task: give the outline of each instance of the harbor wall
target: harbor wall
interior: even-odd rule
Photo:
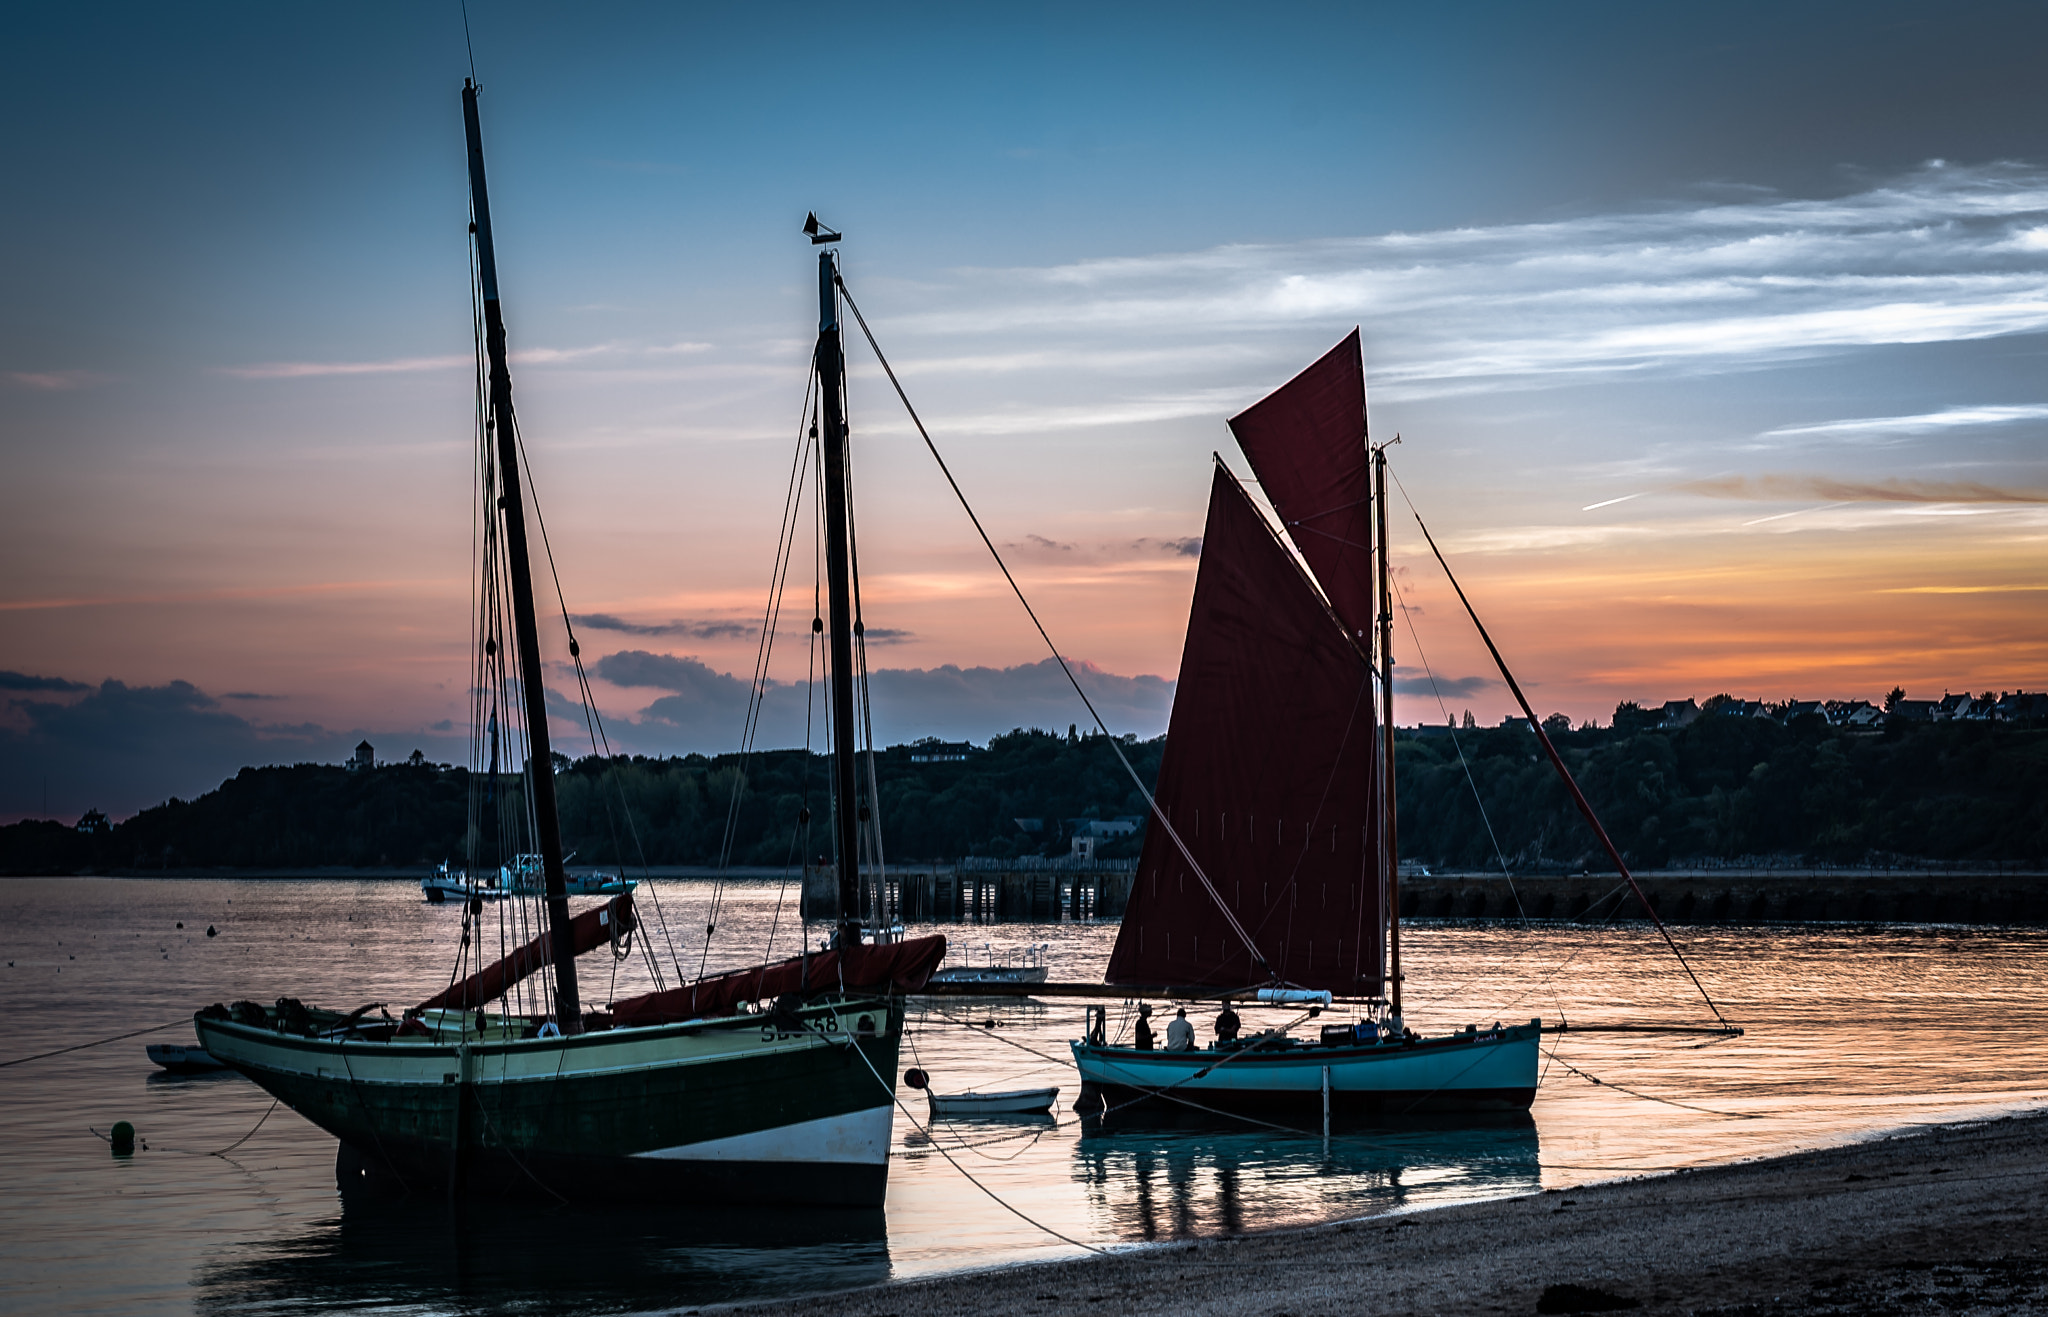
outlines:
[[[1637,874],[1637,881],[1663,921],[1676,924],[1815,922],[2048,924],[2048,872],[1988,868],[1947,871],[1784,869],[1668,870]],[[1044,922],[1121,917],[1136,866],[1079,868],[965,867],[930,865],[890,872],[884,917],[909,923]],[[1641,904],[1612,872],[1571,875],[1403,874],[1400,888],[1403,919],[1477,919],[1594,922],[1644,920]],[[808,919],[836,917],[834,878],[829,869],[806,874],[803,911]]]

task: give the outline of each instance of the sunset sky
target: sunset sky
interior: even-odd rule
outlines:
[[[1374,438],[1402,437],[1393,466],[1540,709],[1607,721],[1618,699],[1932,696],[2048,685],[2048,11],[2034,5],[860,6],[824,10],[475,4],[469,9],[520,418],[564,588],[615,744],[648,754],[735,748],[817,318],[806,210],[843,231],[846,282],[1062,651],[1082,661],[1115,731],[1164,730],[1214,450],[1244,470],[1223,422],[1361,325]],[[11,14],[0,58],[7,205],[0,208],[0,821],[197,795],[245,763],[338,760],[364,735],[386,756],[464,757],[472,497],[472,350],[460,85],[470,69],[460,5],[51,6]],[[1087,722],[859,343],[850,384],[864,590],[881,741]],[[1512,707],[1397,496],[1402,723]],[[805,602],[779,649],[766,740],[802,740]]]

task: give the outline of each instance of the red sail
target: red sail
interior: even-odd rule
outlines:
[[[837,991],[910,993],[922,988],[941,962],[947,945],[944,936],[932,935],[888,945],[863,945],[847,951],[830,950],[708,978],[690,985],[612,1003],[613,1020],[618,1027],[649,1025],[730,1014],[738,1003],[768,1000],[794,991],[806,995]]]
[[[415,1010],[420,1012],[438,1009],[474,1009],[503,997],[513,986],[552,962],[552,933],[543,933],[539,938],[519,948],[506,957],[421,1003]],[[622,894],[601,906],[583,912],[571,921],[573,953],[579,956],[613,939],[614,933],[622,937],[636,926],[631,896]]]
[[[1370,636],[1377,610],[1370,546],[1370,480],[1366,442],[1366,401],[1359,332],[1355,330],[1340,344],[1290,382],[1228,422],[1261,487],[1337,613],[1356,638]]]
[[[1152,820],[1106,979],[1110,982],[1243,988],[1272,980],[1349,995],[1375,995],[1382,989],[1380,890],[1377,862],[1374,680],[1368,663],[1232,476],[1219,465],[1215,476],[1191,613],[1157,792],[1158,804],[1264,958],[1260,967],[1156,818]]]

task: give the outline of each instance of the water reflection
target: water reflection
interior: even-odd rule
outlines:
[[[890,1277],[890,1262],[883,1211],[644,1210],[604,1212],[498,1205],[449,1206],[406,1201],[344,1198],[339,1216],[302,1233],[265,1242],[258,1250],[203,1264],[194,1280],[201,1312],[312,1311],[394,1306],[481,1312],[513,1310],[531,1314],[611,1313],[743,1300],[880,1283]]]
[[[1540,1173],[1537,1128],[1521,1113],[1483,1128],[1436,1128],[1417,1126],[1347,1132],[1329,1140],[1262,1130],[1238,1132],[1091,1126],[1077,1145],[1073,1169],[1103,1233],[1130,1242],[1224,1234],[1396,1210],[1415,1200],[1433,1204],[1538,1190]]]

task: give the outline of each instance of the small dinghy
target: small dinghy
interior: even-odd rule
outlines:
[[[932,1116],[975,1116],[1044,1114],[1050,1112],[1060,1090],[1056,1087],[985,1093],[972,1092],[952,1095],[928,1094]]]
[[[148,1044],[145,1049],[150,1060],[170,1073],[179,1074],[205,1073],[223,1070],[228,1068],[215,1059],[204,1049],[197,1046],[170,1044]]]

